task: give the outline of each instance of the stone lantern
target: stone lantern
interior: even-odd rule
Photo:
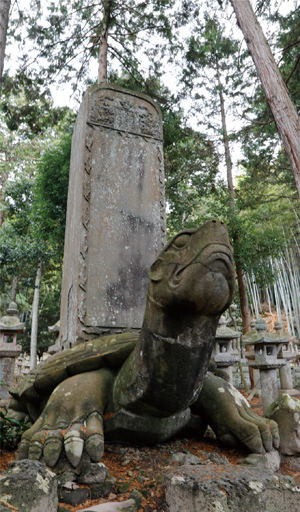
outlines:
[[[241,333],[234,330],[226,326],[226,320],[224,316],[221,316],[216,333],[215,340],[214,349],[213,347],[212,357],[216,364],[218,368],[222,369],[229,375],[229,381],[232,385],[232,366],[238,362],[240,358],[239,352],[237,348],[237,339],[241,337]]]
[[[291,360],[296,359],[297,353],[294,349],[293,345],[296,341],[295,337],[291,336],[283,330],[283,326],[281,321],[276,321],[274,326],[276,333],[280,334],[286,337],[286,342],[282,344],[282,348],[279,352],[278,357],[286,361],[286,365],[282,366],[279,370],[279,374],[281,386],[281,393],[286,393],[292,396],[299,395],[299,391],[293,388],[293,381],[291,368],[290,363]]]
[[[20,323],[17,306],[14,302],[11,302],[6,312],[6,315],[0,318],[0,381],[2,381],[0,388],[0,398],[2,403],[10,399],[9,389],[13,384],[15,360],[20,354],[22,350],[21,346],[17,344],[17,334],[24,333],[24,323]]]
[[[245,343],[247,345],[253,345],[254,349],[254,359],[248,362],[249,366],[259,370],[260,374],[261,389],[263,413],[265,414],[270,404],[276,400],[279,395],[277,377],[277,368],[280,368],[286,364],[286,360],[278,358],[278,354],[282,349],[282,345],[286,342],[286,338],[282,333],[278,334],[267,332],[267,325],[262,319],[258,322],[256,322],[256,334],[250,335]]]

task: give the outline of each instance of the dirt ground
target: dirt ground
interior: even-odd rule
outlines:
[[[102,461],[107,467],[111,476],[115,477],[117,482],[113,491],[108,498],[112,501],[122,501],[128,499],[133,489],[137,489],[143,497],[141,510],[145,512],[167,512],[167,507],[165,501],[163,481],[164,473],[178,463],[170,461],[172,454],[178,452],[190,453],[201,458],[205,457],[202,452],[209,453],[214,452],[226,456],[231,464],[239,464],[240,460],[248,455],[247,451],[228,449],[224,448],[214,437],[212,433],[202,439],[192,438],[176,438],[164,443],[150,447],[135,447],[118,444],[107,444]],[[279,473],[292,475],[300,486],[300,458],[294,457],[283,457]],[[0,472],[6,470],[9,463],[14,460],[15,452],[2,451],[0,459]],[[73,512],[98,504],[101,500],[87,500],[83,505],[74,507],[61,503],[60,505]],[[250,404],[257,414],[262,415],[261,399],[254,397]]]

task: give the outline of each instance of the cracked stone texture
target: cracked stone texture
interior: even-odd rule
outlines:
[[[292,512],[300,512],[300,488],[292,477],[274,474],[270,471],[256,468],[250,469],[237,466],[229,468],[225,465],[187,466],[169,472],[165,477],[166,493],[166,499],[170,512],[280,512],[288,510]]]
[[[57,512],[58,501],[57,490],[57,477],[39,461],[26,460],[14,462],[10,464],[7,471],[1,474],[0,479],[0,512],[13,511],[15,512],[39,512],[43,511],[52,512]]]
[[[275,421],[278,425],[280,436],[280,443],[279,452],[285,455],[295,455],[299,456],[300,452],[300,401],[296,398],[291,397],[287,394],[283,394],[275,401],[269,407],[265,416],[270,419]]]

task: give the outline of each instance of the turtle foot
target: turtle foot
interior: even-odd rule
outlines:
[[[204,413],[208,423],[211,427],[220,441],[228,446],[235,447],[246,446],[252,453],[262,453],[271,451],[278,448],[280,443],[278,427],[276,422],[268,420],[255,414],[247,401],[239,392],[239,391],[224,380],[208,372],[205,378],[204,384],[199,398],[191,410],[198,409],[202,414]]]
[[[75,469],[81,464],[83,456],[93,462],[99,462],[104,452],[103,420],[102,416],[107,400],[108,389],[113,377],[106,369],[74,376],[61,383],[53,392],[42,414],[30,429],[23,434],[19,449],[21,459],[28,458],[45,462],[47,466],[54,468],[61,461],[66,459]]]

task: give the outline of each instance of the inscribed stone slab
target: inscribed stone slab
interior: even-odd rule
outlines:
[[[76,122],[72,143],[62,292],[61,315],[61,342],[66,348],[79,342],[105,333],[141,328],[146,298],[148,279],[148,270],[160,251],[166,239],[164,181],[161,114],[155,103],[147,96],[109,85],[91,87],[85,95]]]

